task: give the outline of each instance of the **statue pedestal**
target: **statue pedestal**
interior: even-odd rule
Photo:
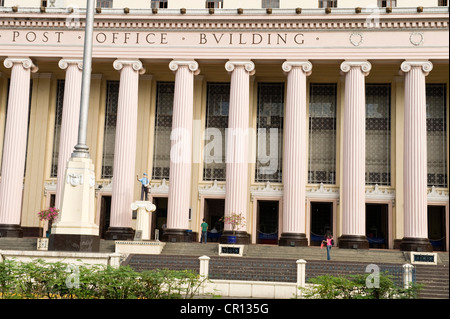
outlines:
[[[136,229],[135,236],[134,240],[150,240],[151,232],[151,219],[150,217],[152,212],[156,210],[156,206],[148,201],[136,201],[131,204],[131,210],[137,210],[137,214]]]
[[[90,158],[70,158],[67,164],[65,175],[65,181],[61,200],[60,215],[58,220],[52,227],[49,243],[48,250],[98,252],[100,240],[99,237],[99,228],[95,221],[95,208],[94,204],[95,196],[95,180],[94,167]]]

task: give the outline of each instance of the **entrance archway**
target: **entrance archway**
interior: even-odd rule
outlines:
[[[206,198],[204,201],[204,217],[203,217],[209,226],[208,237],[208,241],[218,242],[221,236],[224,227],[224,223],[220,219],[224,216],[225,206],[225,199],[216,199]]]
[[[388,204],[366,204],[366,236],[369,243],[369,248],[373,248],[388,249]]]
[[[428,237],[433,247],[433,251],[446,251],[446,233],[445,206],[441,206],[429,205],[428,208]]]
[[[103,195],[101,197],[100,215],[99,230],[99,235],[101,239],[104,239],[107,231],[110,225],[111,200],[111,196]]]
[[[261,200],[257,200],[257,244],[267,244],[278,245],[279,213],[279,201]]]
[[[333,226],[333,203],[329,202],[311,202],[310,216],[311,220],[310,227],[310,246],[319,246],[327,233],[328,232],[332,233],[333,231],[332,224]]]
[[[151,234],[151,239],[154,239],[155,237],[156,230],[160,231],[159,232],[159,239],[161,240],[164,230],[166,227],[167,218],[167,214],[168,198],[166,197],[153,197],[152,199],[153,203],[156,207],[156,211],[152,213]]]

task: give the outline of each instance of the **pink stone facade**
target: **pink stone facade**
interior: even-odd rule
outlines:
[[[197,241],[202,219],[216,217],[205,204],[209,200],[223,200],[223,216],[241,212],[247,223],[241,227],[238,236],[243,243],[258,243],[258,233],[270,232],[261,230],[262,206],[265,201],[277,202],[276,243],[281,245],[304,246],[312,244],[314,216],[309,209],[314,202],[331,203],[333,208],[330,229],[341,248],[369,248],[366,208],[367,203],[387,205],[387,248],[432,250],[429,240],[427,206],[437,204],[444,206],[444,221],[448,222],[448,186],[434,190],[427,183],[427,146],[426,83],[445,83],[448,88],[448,13],[410,13],[382,16],[380,29],[371,29],[365,24],[367,17],[354,14],[320,16],[321,23],[314,23],[319,17],[312,13],[301,18],[295,14],[264,16],[155,15],[151,20],[141,15],[119,16],[108,14],[96,16],[94,32],[93,73],[103,75],[100,84],[92,84],[89,131],[96,171],[96,220],[100,224],[105,220],[105,198],[110,195],[109,224],[103,238],[112,239],[132,238],[135,226],[131,204],[139,198],[140,188],[134,176],[154,167],[156,109],[158,105],[157,82],[174,82],[171,116],[169,179],[151,179],[150,199],[154,202],[166,197],[166,215],[155,215],[152,225],[157,225],[157,218],[164,218],[164,241]],[[54,205],[58,207],[64,181],[62,173],[76,142],[80,96],[83,31],[57,25],[54,19],[65,22],[49,13],[35,16],[36,20],[46,24],[43,31],[33,19],[25,29],[10,13],[0,13],[0,43],[1,77],[10,81],[0,81],[0,93],[8,91],[8,110],[0,104],[0,119],[6,118],[0,129],[4,129],[0,191],[0,231],[3,236],[19,236],[23,230],[39,228],[30,216],[36,213],[22,210],[23,180],[27,147],[27,124],[31,73],[37,71],[37,66],[65,81],[57,177],[35,181],[42,193],[36,212],[51,203],[48,194],[56,195]],[[392,183],[380,192],[377,185],[367,185],[366,152],[366,83],[390,83],[392,107]],[[310,151],[315,142],[309,140],[311,125],[310,83],[336,83],[336,180],[329,184],[309,183]],[[281,162],[282,182],[255,182],[255,154],[259,105],[258,82],[284,82]],[[224,179],[219,181],[204,180],[202,166],[207,102],[206,83],[230,83],[229,99],[226,104],[227,117]],[[100,173],[102,160],[107,79],[119,81],[115,134],[113,178],[102,178]],[[28,155],[50,167],[52,130],[46,127],[48,146]],[[447,133],[446,146],[448,151],[448,96],[446,104]],[[224,224],[224,234],[231,234],[231,225]],[[152,82],[143,84],[141,76],[149,76]],[[32,109],[42,107],[33,99]],[[133,28],[142,28],[143,32],[135,32]],[[448,177],[448,158],[445,171]],[[443,232],[448,235],[448,225]],[[117,20],[125,23],[114,25]]]

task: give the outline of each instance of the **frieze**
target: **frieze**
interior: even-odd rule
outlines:
[[[104,30],[108,29],[153,30],[190,30],[265,30],[269,29],[290,30],[307,30],[314,29],[318,30],[357,29],[374,29],[371,16],[366,14],[358,15],[350,14],[329,16],[325,17],[316,11],[301,16],[294,14],[273,14],[269,17],[262,15],[221,15],[207,16],[199,14],[191,14],[183,16],[172,14],[145,14],[145,11],[136,11],[136,14],[123,15],[117,16],[124,10],[109,10],[109,14],[95,15],[94,28]],[[69,27],[84,30],[85,26],[84,17],[84,10],[70,12],[69,10],[61,10],[54,13],[43,13],[45,14],[0,12],[0,27],[15,28],[65,28]],[[392,15],[387,15],[380,14],[377,20],[377,29],[435,29],[448,28],[448,11],[439,10],[435,13],[412,14]]]
[[[94,48],[140,48],[144,49],[149,48],[214,48],[222,49],[227,48],[248,48],[252,49],[263,48],[290,48],[295,49],[318,48],[369,48],[380,47],[380,40],[383,48],[416,47],[423,47],[444,48],[447,43],[436,31],[428,31],[433,33],[427,35],[425,31],[412,33],[408,32],[393,33],[387,37],[383,34],[387,31],[382,29],[368,33],[338,31],[330,33],[323,33],[318,30],[302,31],[294,31],[290,30],[280,31],[275,30],[269,31],[245,31],[233,32],[227,31],[221,32],[184,30],[180,31],[129,31],[122,29],[116,31],[112,30],[104,31],[94,30],[93,39]],[[44,47],[51,46],[59,48],[68,47],[81,48],[84,43],[84,31],[75,29],[55,30],[28,29],[22,28],[2,30],[0,25],[0,46],[40,46]],[[427,44],[422,40],[427,37]]]

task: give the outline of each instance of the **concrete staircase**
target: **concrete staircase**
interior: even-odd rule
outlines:
[[[164,248],[161,253],[163,255],[180,255],[195,256],[199,257],[205,255],[210,257],[218,255],[218,243],[199,244],[201,243],[172,243],[166,242]]]
[[[416,265],[416,282],[424,286],[419,293],[419,299],[449,299],[449,265],[440,265],[435,266],[431,265]]]
[[[22,250],[26,251],[33,250],[37,250],[37,238],[19,238],[3,237],[1,238],[0,239],[0,250]]]
[[[37,250],[37,238],[26,237],[22,238],[12,238],[4,237],[0,239],[0,250],[27,250],[25,251],[33,250]],[[115,245],[114,241],[110,240],[100,240],[100,252],[105,252],[105,253],[109,252],[113,253],[115,250]]]
[[[326,250],[319,247],[286,247],[271,245],[248,245],[244,251],[244,257],[249,258],[287,259],[295,259],[293,260],[303,259],[307,261],[312,260],[317,260],[319,261],[326,260]],[[333,261],[351,261],[355,262],[376,263],[381,261],[384,263],[396,263],[403,264],[407,262],[403,253],[399,251],[389,250],[361,250],[341,249],[334,247],[331,252],[331,257]],[[162,253],[164,255],[179,255],[200,256],[205,255],[210,257],[214,256],[218,256],[218,243],[201,244],[197,243],[166,243]]]

